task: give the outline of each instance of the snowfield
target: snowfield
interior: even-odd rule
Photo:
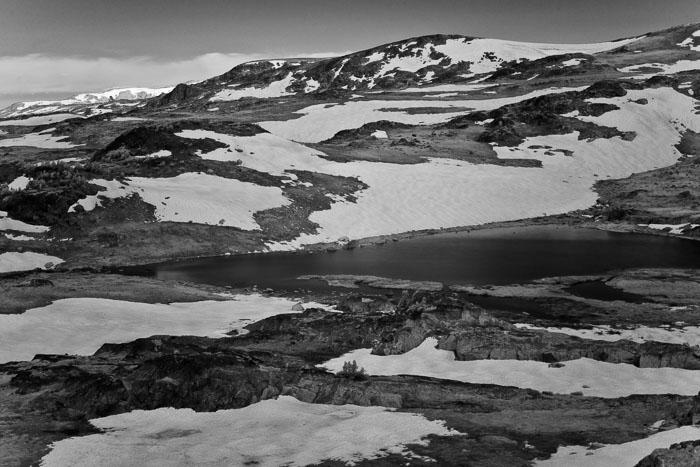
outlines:
[[[188,222],[235,227],[246,230],[255,230],[259,228],[253,217],[255,212],[287,205],[289,201],[278,187],[265,187],[233,179],[229,179],[201,173],[186,173],[170,178],[151,178],[133,177],[123,184],[118,181],[92,180],[91,183],[104,187],[105,191],[82,199],[68,209],[70,213],[78,205],[89,211],[101,205],[101,197],[113,199],[137,194],[147,203],[155,206],[158,221]]]
[[[328,161],[312,154],[313,150],[308,147],[269,133],[262,133],[251,136],[232,136],[205,130],[184,130],[176,135],[185,138],[198,139],[209,138],[227,145],[229,148],[219,148],[207,153],[197,153],[204,159],[223,161],[241,161],[243,166],[262,172],[280,176],[284,175],[296,179],[295,175],[285,172],[291,169],[321,172],[324,166],[329,165]]]
[[[342,104],[316,104],[297,111],[302,117],[284,121],[271,121],[259,122],[260,126],[272,133],[290,140],[305,143],[316,143],[330,138],[342,130],[358,128],[367,123],[386,120],[409,124],[432,124],[445,122],[464,113],[464,111],[457,111],[453,113],[413,114],[406,113],[404,110],[423,107],[454,108],[470,108],[474,110],[491,110],[507,105],[543,95],[584,90],[585,86],[575,88],[551,88],[534,91],[524,95],[492,99],[443,101],[439,100],[376,100],[348,101]],[[432,88],[418,88],[419,92],[445,90],[453,90],[457,87],[471,85],[445,85]],[[390,112],[384,109],[399,109]]]
[[[231,466],[254,465],[263,467],[300,466],[319,463],[326,459],[351,464],[366,459],[377,459],[395,453],[410,456],[406,444],[428,444],[423,438],[429,435],[450,436],[460,433],[446,428],[443,421],[429,421],[420,415],[395,411],[382,407],[364,407],[353,405],[332,405],[303,403],[290,396],[281,396],[275,400],[266,400],[241,409],[223,410],[211,413],[197,413],[190,409],[163,408],[149,411],[138,411],[90,420],[92,424],[105,433],[67,439],[53,444],[53,449],[42,461],[43,467],[84,466],[114,466],[137,465],[162,466],[166,465]]]
[[[371,354],[371,349],[358,349],[318,366],[336,373],[342,369],[344,361],[355,361],[371,375],[418,375],[481,384],[491,384],[520,387],[565,394],[580,391],[585,395],[612,398],[628,396],[632,394],[666,394],[695,395],[700,387],[700,372],[673,368],[638,368],[628,364],[614,364],[585,359],[566,361],[563,368],[551,368],[545,362],[514,360],[493,360],[455,361],[454,352],[436,349],[437,342],[436,338],[428,338],[418,347],[402,355],[380,356]]]
[[[53,256],[40,253],[30,252],[8,252],[0,254],[0,273],[20,271],[27,271],[39,268],[46,269],[48,264],[55,265],[65,262],[63,259]]]
[[[453,63],[461,61],[470,62],[470,73],[475,74],[491,73],[497,70],[502,62],[524,59],[534,60],[553,55],[558,55],[570,53],[580,53],[593,54],[627,45],[641,38],[634,38],[613,42],[608,42],[588,44],[553,44],[518,42],[484,38],[467,41],[460,39],[449,40],[443,45],[435,46],[435,50],[450,57]]]
[[[292,308],[296,302],[288,299],[255,295],[235,295],[224,301],[204,301],[187,303],[153,304],[94,298],[72,298],[58,300],[47,306],[29,310],[22,314],[0,315],[0,362],[30,360],[37,354],[67,354],[92,355],[103,343],[122,343],[153,335],[190,335],[210,337],[223,337],[232,330],[243,332],[243,327],[255,321],[279,314],[293,313]]]
[[[619,41],[589,44],[553,44],[518,42],[494,39],[480,38],[475,39],[461,38],[459,39],[448,39],[444,44],[436,45],[428,43],[420,47],[410,46],[415,43],[401,44],[400,49],[404,55],[400,56],[396,55],[390,56],[382,52],[376,52],[368,57],[366,63],[381,62],[381,67],[375,75],[371,77],[369,87],[373,87],[374,81],[398,71],[417,72],[429,66],[448,66],[463,62],[469,62],[469,75],[491,73],[495,71],[505,62],[525,59],[534,60],[553,55],[558,55],[570,53],[583,53],[592,54],[624,46],[636,41],[641,38],[633,38]],[[447,57],[431,58],[434,51]],[[410,48],[410,54],[405,53]],[[341,70],[344,63],[340,65]]]
[[[558,451],[549,459],[535,461],[534,467],[558,467],[562,466],[573,467],[601,467],[605,466],[626,467],[633,467],[640,461],[656,449],[663,448],[668,448],[671,444],[700,439],[700,427],[692,426],[685,426],[674,429],[657,433],[643,439],[617,445],[607,445],[597,449],[592,449],[588,446],[567,446],[559,447]]]
[[[317,235],[304,234],[283,247],[289,249],[312,243],[334,241],[341,237],[360,238],[418,230],[474,225],[561,213],[589,207],[596,202],[597,196],[592,187],[598,179],[619,178],[675,163],[681,155],[674,146],[680,141],[680,132],[686,129],[700,132],[700,115],[695,114],[695,100],[668,88],[629,91],[625,97],[593,100],[617,105],[621,108],[596,117],[576,117],[580,119],[637,133],[634,141],[626,141],[618,137],[581,142],[576,133],[528,138],[517,148],[493,147],[500,158],[536,159],[542,161],[543,168],[504,167],[484,164],[479,165],[448,159],[433,159],[424,164],[400,165],[360,161],[324,166],[323,172],[349,177],[357,177],[370,186],[358,194],[357,203],[336,202],[330,210],[314,212],[309,219],[321,225]],[[358,118],[362,121],[367,120],[365,112],[389,104],[376,101],[362,101],[324,109],[316,107],[300,119],[265,124],[274,134],[279,128],[298,136],[314,134],[315,125],[344,126],[342,118]],[[545,145],[574,152],[572,157],[559,152],[553,156],[545,154],[546,150],[529,147]],[[353,116],[349,104],[365,110]],[[645,106],[633,101],[642,98],[649,100]]]

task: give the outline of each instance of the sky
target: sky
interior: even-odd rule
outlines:
[[[265,58],[338,55],[420,35],[442,33],[535,42],[568,43],[597,42],[631,36],[686,23],[700,22],[700,0],[259,0],[0,0],[0,109],[15,101],[67,97],[76,93],[132,86],[164,86],[218,75],[243,62]]]

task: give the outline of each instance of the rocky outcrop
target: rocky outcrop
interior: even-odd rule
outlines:
[[[487,113],[478,112],[473,116],[458,117],[445,125],[455,128],[469,120],[480,121],[486,117],[492,120],[486,127],[486,131],[478,137],[478,141],[510,146],[520,145],[527,137],[543,135],[563,134],[579,131],[579,139],[591,140],[601,138],[607,139],[618,136],[626,140],[632,140],[636,135],[632,132],[622,132],[616,128],[603,126],[564,115],[575,111],[582,116],[599,116],[607,112],[618,109],[616,105],[603,103],[590,103],[587,99],[602,97],[610,98],[623,96],[627,93],[620,83],[612,81],[599,81],[582,91],[578,91],[540,96],[500,108]]]
[[[688,467],[700,465],[700,440],[693,440],[672,444],[669,448],[663,449],[657,449],[636,464],[635,467]]]
[[[93,161],[110,160],[115,158],[114,151],[126,150],[129,155],[144,155],[166,149],[176,156],[194,154],[197,150],[206,153],[218,148],[228,147],[224,144],[208,138],[201,138],[193,139],[176,136],[176,134],[184,130],[205,130],[240,136],[252,136],[265,131],[257,125],[249,124],[189,120],[170,123],[165,125],[153,126],[140,126],[127,131],[106,146],[104,150],[100,151],[93,156]]]
[[[195,86],[182,83],[174,87],[173,90],[166,94],[155,98],[149,101],[148,107],[156,107],[174,105],[193,97],[197,96],[202,92]]]
[[[648,425],[663,418],[669,426],[685,423],[696,411],[696,398],[668,395],[649,395],[610,399],[543,393],[529,389],[464,383],[422,377],[406,376],[352,378],[316,369],[315,364],[357,348],[374,346],[385,353],[406,351],[420,343],[427,335],[462,336],[462,341],[444,340],[443,344],[455,343],[455,352],[466,352],[469,341],[495,341],[500,344],[539,349],[540,340],[517,335],[524,342],[497,337],[513,335],[513,327],[454,297],[418,293],[404,295],[399,301],[376,297],[372,301],[346,300],[344,314],[315,309],[272,317],[248,326],[248,334],[222,339],[156,336],[122,344],[105,344],[94,355],[86,357],[39,355],[32,361],[0,365],[0,375],[12,375],[0,380],[1,401],[14,407],[13,433],[23,433],[49,441],[91,432],[87,419],[139,409],[170,407],[209,411],[237,408],[282,395],[290,395],[308,403],[377,405],[420,413],[432,419],[446,420],[449,427],[469,435],[433,440],[419,451],[442,465],[464,465],[466,453],[483,453],[468,462],[508,457],[510,465],[524,465],[535,457],[546,458],[561,444],[620,443],[648,436]],[[50,423],[61,427],[61,432],[48,435],[36,430]],[[0,449],[4,443],[18,443],[20,438],[3,438],[5,428],[0,422]],[[394,305],[394,312],[376,312],[373,307]]]
[[[627,363],[642,368],[654,368],[669,367],[689,369],[700,369],[700,357],[698,350],[680,345],[655,342],[647,342],[640,344],[625,340],[610,342],[583,339],[562,334],[531,330],[517,329],[506,332],[486,327],[472,327],[457,332],[453,332],[440,339],[438,348],[453,351],[457,360],[503,359],[530,360],[549,362],[559,362],[583,358],[587,358],[610,363]]]

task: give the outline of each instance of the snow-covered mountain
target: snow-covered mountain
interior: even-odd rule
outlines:
[[[18,117],[51,113],[66,112],[82,114],[94,114],[112,110],[113,106],[119,107],[125,105],[132,105],[134,101],[152,98],[172,91],[173,87],[152,88],[142,87],[118,88],[100,92],[78,94],[66,99],[56,100],[29,101],[16,103],[0,111],[0,118],[14,118]],[[99,104],[110,104],[100,108]]]
[[[384,45],[344,56],[323,60],[306,60],[300,59],[260,61],[247,63],[236,67],[224,74],[190,87],[187,97],[206,94],[211,102],[236,100],[247,97],[259,98],[276,97],[301,93],[342,92],[397,89],[409,86],[473,80],[498,70],[503,64],[541,59],[553,55],[576,54],[595,54],[622,47],[635,42],[638,38],[591,44],[550,44],[517,42],[494,39],[485,39],[454,35],[434,35],[413,38]],[[175,90],[171,96],[165,96],[162,102],[166,103],[183,98],[182,90]]]
[[[273,98],[293,95],[318,94],[346,96],[358,91],[383,91],[451,83],[490,82],[506,77],[525,80],[565,74],[616,72],[620,68],[660,61],[664,63],[697,58],[698,25],[685,25],[636,37],[591,44],[556,44],[530,43],[452,35],[435,35],[418,37],[395,42],[343,56],[323,60],[315,59],[296,59],[259,61],[242,64],[221,75],[193,85],[181,85],[157,101],[162,106],[196,98],[200,102],[229,102],[247,98]]]

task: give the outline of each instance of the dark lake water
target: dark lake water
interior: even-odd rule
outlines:
[[[326,284],[319,281],[299,281],[296,277],[309,274],[333,274],[371,275],[401,279],[437,281],[446,284],[498,285],[525,282],[549,276],[598,274],[617,269],[637,267],[700,267],[700,242],[657,236],[616,233],[562,226],[535,226],[478,230],[469,232],[438,234],[350,250],[313,253],[281,253],[205,258],[162,263],[135,268],[124,268],[123,272],[169,280],[181,280],[215,285],[240,287],[256,285],[262,288],[287,289],[328,290]]]

